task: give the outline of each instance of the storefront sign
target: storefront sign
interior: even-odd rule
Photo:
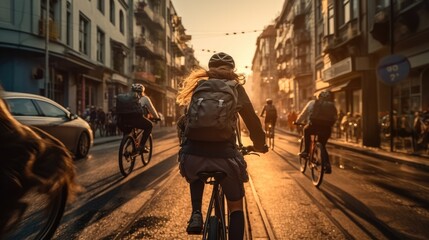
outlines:
[[[352,61],[351,57],[349,57],[335,64],[328,68],[323,71],[323,80],[326,81],[340,76],[348,73],[352,72]]]
[[[407,78],[410,71],[410,64],[407,58],[403,56],[399,55],[388,55],[380,60],[378,65],[377,70],[378,75],[383,82],[389,85],[393,85]]]

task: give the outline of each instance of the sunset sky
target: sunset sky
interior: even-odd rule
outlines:
[[[195,51],[195,55],[202,66],[207,67],[207,63],[214,51],[220,52],[221,51],[228,53],[235,59],[237,72],[249,74],[251,68],[252,60],[256,47],[256,41],[263,28],[274,22],[274,19],[280,14],[284,0],[172,0],[174,6],[179,16],[181,16],[183,25],[187,29],[186,33],[192,36],[192,40],[188,43]]]

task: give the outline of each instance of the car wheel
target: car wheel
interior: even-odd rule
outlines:
[[[89,151],[90,146],[90,142],[89,137],[87,133],[82,133],[80,136],[78,143],[76,152],[76,156],[77,158],[81,158],[86,157]]]

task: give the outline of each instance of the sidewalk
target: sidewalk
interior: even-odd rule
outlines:
[[[389,161],[394,162],[412,165],[425,168],[429,170],[429,157],[398,152],[391,152],[378,148],[370,147],[366,147],[359,144],[333,139],[332,138],[328,140],[328,144],[345,149],[365,154],[369,156]],[[280,128],[275,128],[284,133],[298,137],[299,137],[298,133],[294,132],[287,131]]]
[[[103,136],[103,137],[96,135],[96,138],[95,136],[93,146],[96,146],[102,144],[112,142],[116,142],[114,141],[120,142],[122,138],[122,133],[121,135],[111,136]],[[176,131],[176,127],[174,126],[170,127],[166,127],[154,126],[153,131],[152,129],[152,134],[156,136],[157,135],[169,132],[174,132]]]
[[[366,147],[359,144],[333,139],[329,139],[328,144],[343,148],[349,150],[354,151],[365,154],[369,156],[389,161],[394,162],[412,165],[429,169],[429,157],[422,156],[409,154],[398,152],[390,152],[382,149],[370,147]],[[122,138],[122,134],[117,136],[102,137],[98,136],[94,139],[94,146],[110,142],[118,141],[119,142]],[[153,134],[156,135],[165,133],[170,132],[176,132],[176,126],[169,127],[165,127],[155,126],[153,129]],[[297,132],[290,132],[280,128],[277,128],[277,130],[290,135],[298,136]]]

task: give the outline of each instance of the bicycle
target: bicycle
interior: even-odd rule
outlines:
[[[11,210],[10,214],[2,216],[0,222],[0,232],[4,232],[4,236],[0,233],[0,239],[51,239],[59,225],[64,212],[67,200],[67,187],[63,186],[57,192],[47,192],[34,185],[19,200],[15,209]]]
[[[219,171],[215,171],[213,172],[200,172],[198,175],[200,179],[204,182],[213,186],[212,189],[211,196],[206,214],[206,220],[203,227],[203,240],[215,240],[219,239],[223,240],[227,240],[228,233],[229,219],[229,212],[227,208],[225,195],[219,182],[225,177],[226,177],[226,173]],[[257,153],[253,152],[253,146],[249,146],[245,147],[240,144],[239,148],[243,156],[251,154],[258,155]]]
[[[75,191],[77,186],[65,179],[72,167],[71,158],[67,155],[61,154],[62,145],[58,144],[57,140],[36,128],[30,128],[45,141],[55,144],[47,148],[45,152],[41,152],[40,159],[29,159],[17,157],[10,157],[10,162],[14,164],[9,166],[6,162],[1,165],[0,173],[0,189],[7,194],[3,196],[0,202],[0,239],[51,239],[59,226],[69,197],[69,190]],[[34,164],[30,173],[24,171],[20,168],[14,167],[27,164]],[[53,161],[63,162],[59,165],[49,164]],[[55,173],[65,171],[60,176]],[[4,152],[6,159],[8,159],[8,153]],[[12,143],[16,139],[11,139]],[[37,175],[40,179],[34,176]]]
[[[274,149],[274,132],[275,130],[272,124],[273,123],[267,123],[266,128],[266,135],[268,147],[272,149],[273,151]]]
[[[299,156],[300,169],[301,173],[305,173],[307,167],[311,169],[311,174],[312,182],[314,186],[319,187],[323,180],[325,167],[328,161],[328,156],[326,148],[318,140],[318,134],[314,135],[311,135],[311,139],[309,151],[308,155],[304,157],[303,156]],[[300,140],[300,152],[302,152],[304,148],[304,136],[301,136]],[[298,123],[293,124],[303,127],[306,124]]]
[[[135,160],[139,155],[144,166],[148,165],[151,160],[152,156],[153,144],[152,133],[149,137],[145,144],[144,149],[141,153],[137,152],[137,147],[140,146],[141,136],[142,138],[143,131],[142,129],[132,128],[129,125],[124,127],[130,129],[129,131],[124,131],[124,135],[121,141],[119,149],[119,166],[121,174],[125,177],[129,175],[133,171],[135,164]]]

